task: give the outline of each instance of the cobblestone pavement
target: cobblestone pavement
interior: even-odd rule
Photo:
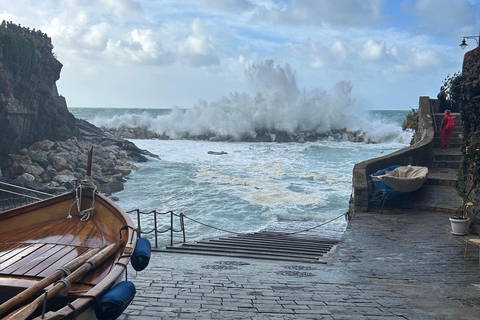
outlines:
[[[325,258],[326,264],[311,264],[166,253],[154,253],[149,268],[137,274],[130,268],[128,278],[136,284],[137,295],[120,319],[336,319],[386,319],[390,320],[411,319],[441,319],[456,320],[480,318],[480,274],[478,247],[472,245],[466,261],[463,260],[465,237],[450,235],[449,214],[407,210],[387,210],[382,213],[376,212],[357,215],[345,232],[340,243]]]

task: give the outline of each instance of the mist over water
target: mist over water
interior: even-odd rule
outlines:
[[[190,109],[174,108],[167,114],[159,114],[154,117],[149,113],[132,113],[110,116],[99,116],[90,120],[97,126],[109,128],[136,127],[144,128],[173,139],[179,139],[195,136],[208,136],[227,137],[234,140],[241,140],[246,137],[255,138],[258,133],[271,132],[285,132],[293,135],[303,132],[325,133],[331,130],[339,130],[360,131],[362,136],[371,141],[378,142],[401,140],[405,137],[398,126],[371,117],[369,113],[355,106],[355,99],[351,97],[352,85],[347,81],[341,81],[334,86],[333,92],[329,93],[320,87],[309,91],[298,88],[294,71],[287,65],[283,67],[274,64],[271,59],[263,63],[252,65],[246,70],[252,86],[259,89],[255,95],[233,92],[214,102],[200,101]]]

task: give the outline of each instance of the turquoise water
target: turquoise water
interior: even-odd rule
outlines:
[[[345,141],[323,141],[304,143],[261,143],[176,140],[131,140],[138,146],[160,156],[161,160],[152,159],[145,163],[136,163],[138,169],[131,174],[124,190],[115,194],[119,199],[118,204],[126,211],[138,208],[145,212],[156,210],[160,212],[172,211],[184,214],[203,223],[225,230],[236,232],[246,232],[267,229],[294,231],[306,229],[341,215],[348,209],[348,203],[352,188],[352,171],[355,163],[390,153],[408,145],[412,134],[401,130],[401,125],[408,111],[372,111],[364,114],[365,132],[373,137],[380,137],[379,142],[374,144],[356,143]],[[158,124],[168,118],[173,110],[165,109],[70,108],[72,113],[97,125],[119,126],[119,124],[133,126],[145,126],[153,130],[158,129]],[[187,239],[192,240],[220,235],[226,233],[186,220]],[[312,231],[319,234],[341,233],[347,225],[342,218]],[[169,227],[169,218],[161,218],[160,229]],[[208,151],[225,151],[225,155],[211,155]],[[166,245],[169,241],[168,235],[163,235],[161,244]],[[153,223],[151,218],[147,218],[150,228]]]

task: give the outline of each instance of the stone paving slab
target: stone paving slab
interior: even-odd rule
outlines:
[[[138,273],[129,268],[128,279],[135,283],[138,292],[132,303],[119,319],[333,319],[385,319],[392,320],[417,319],[421,320],[444,319],[467,320],[480,318],[480,268],[478,264],[478,248],[472,246],[467,261],[463,260],[464,244],[467,237],[451,236],[448,219],[449,215],[445,213],[404,210],[384,210],[384,212],[364,213],[355,217],[350,223],[340,242],[324,259],[328,264],[295,263],[167,253],[154,253],[148,269]]]

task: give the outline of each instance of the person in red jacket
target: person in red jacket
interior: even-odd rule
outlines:
[[[450,136],[453,130],[454,126],[455,116],[450,116],[451,111],[447,109],[444,113],[445,115],[441,122],[442,127],[441,132],[441,146],[442,150],[445,150],[444,146],[448,149],[449,149],[450,143]],[[446,141],[446,146],[445,143],[445,139]]]

